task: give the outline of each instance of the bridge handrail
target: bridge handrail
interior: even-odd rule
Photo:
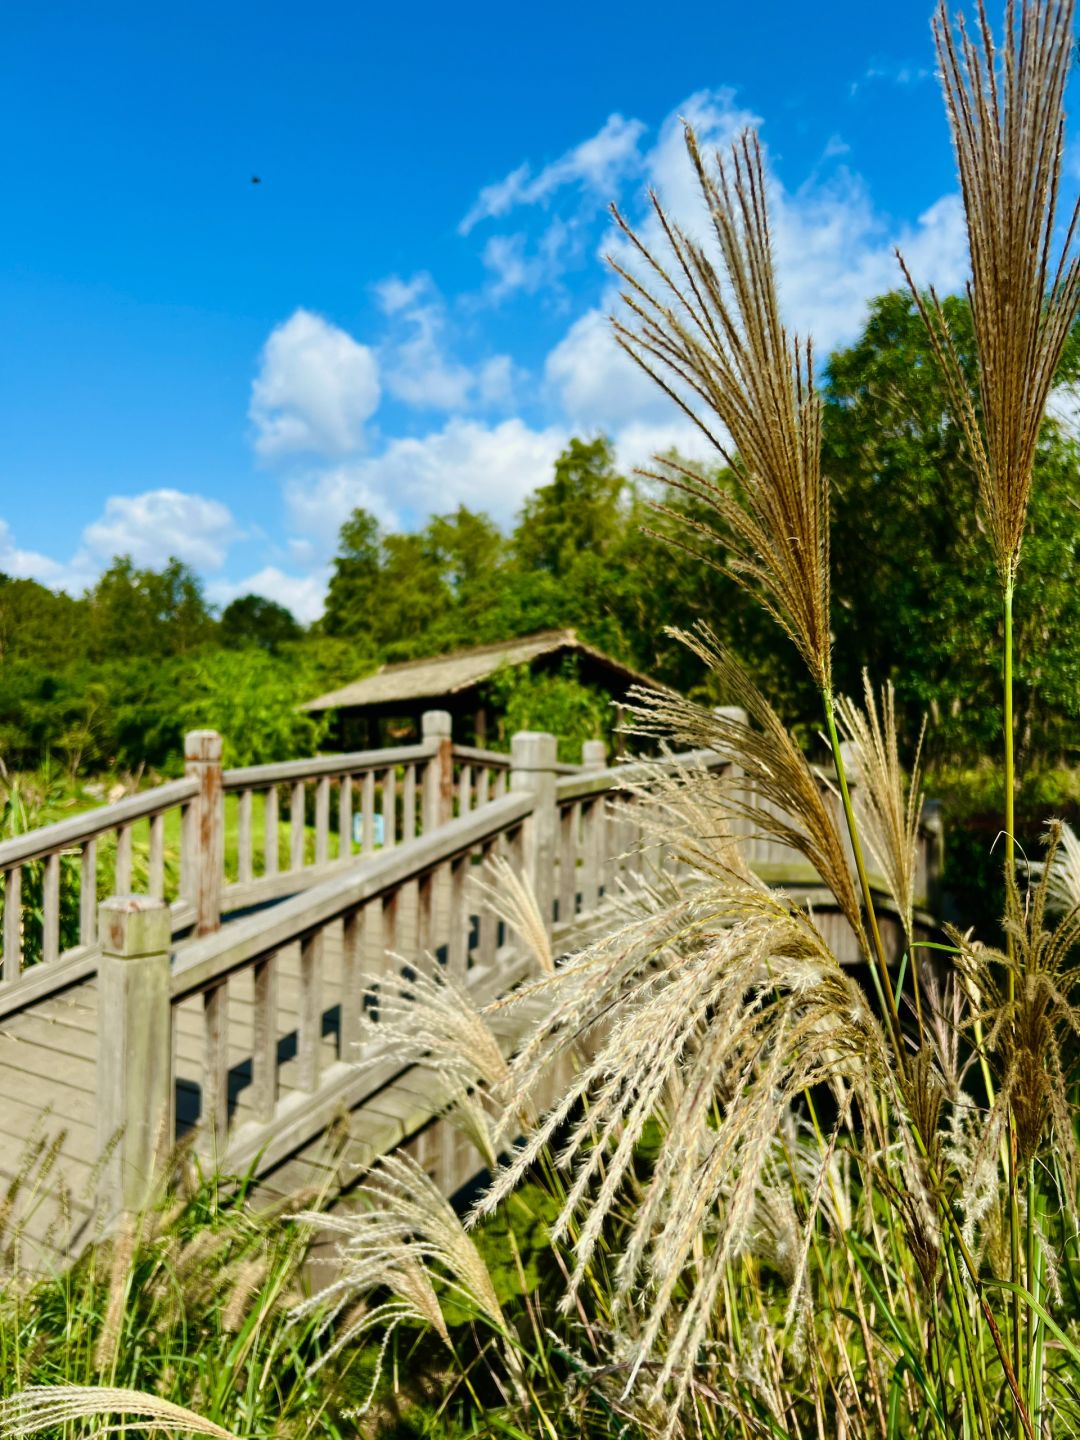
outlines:
[[[97,838],[112,831],[120,825],[163,813],[174,806],[194,797],[198,790],[197,782],[190,779],[178,779],[86,811],[66,819],[50,823],[0,843],[0,870],[45,857],[91,838]]]
[[[133,889],[134,847],[134,825],[147,821],[146,893],[170,901],[174,927],[190,924],[195,912],[192,895],[195,877],[191,863],[192,816],[201,789],[198,780],[190,777],[161,784],[151,789],[38,828],[0,843],[0,873],[3,877],[3,952],[0,989],[0,1015],[22,996],[27,998],[49,988],[53,975],[61,985],[92,972],[97,951],[97,906],[99,879],[104,872],[114,893]],[[180,829],[187,840],[177,877],[166,873],[165,821],[173,810],[180,810]],[[61,926],[61,886],[72,885],[75,934],[67,945]],[[37,910],[38,900],[27,881],[40,888],[40,924],[28,931],[26,915]],[[30,934],[39,935],[40,957],[30,954]],[[109,858],[98,841],[114,840]],[[41,873],[26,875],[27,867],[41,865]]]
[[[171,996],[176,1001],[219,982],[227,975],[378,898],[424,876],[445,863],[468,856],[479,846],[512,830],[533,812],[534,796],[528,792],[517,792],[451,821],[434,832],[382,853],[364,866],[324,881],[299,895],[256,914],[236,920],[217,933],[188,943],[178,952],[172,971]]]
[[[289,782],[299,779],[314,779],[324,776],[337,776],[387,768],[430,758],[437,748],[435,741],[422,741],[415,744],[356,752],[332,753],[287,761],[224,769],[222,773],[222,786],[226,792]]]

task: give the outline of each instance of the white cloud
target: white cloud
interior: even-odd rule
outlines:
[[[102,515],[85,527],[75,553],[67,563],[17,546],[7,523],[0,519],[0,571],[18,578],[33,578],[46,585],[76,594],[93,584],[102,569],[118,555],[129,555],[138,567],[161,568],[173,555],[201,572],[220,570],[225,563],[228,547],[240,535],[229,509],[219,501],[171,489],[161,489],[132,496],[109,497]]]
[[[407,281],[396,275],[391,275],[376,283],[374,290],[380,307],[385,314],[391,315],[416,303],[433,285],[430,275],[425,272],[420,272]]]
[[[843,173],[834,183],[789,195],[773,184],[774,236],[781,306],[788,324],[803,335],[812,334],[819,356],[854,339],[865,322],[869,299],[904,284],[894,251],[898,245],[919,285],[934,284],[945,293],[960,287],[967,270],[966,232],[959,197],[946,195],[929,207],[913,226],[893,227],[874,209],[870,195],[859,178]]]
[[[253,383],[249,414],[255,428],[255,450],[266,459],[294,452],[340,455],[354,451],[362,444],[364,422],[376,411],[380,396],[378,365],[372,350],[313,312],[298,307],[291,317],[273,330],[262,351],[259,371]]]
[[[47,585],[62,584],[64,567],[54,560],[38,552],[23,549],[17,546],[8,523],[0,518],[0,572],[16,579],[33,579]]]
[[[130,555],[138,566],[159,567],[173,555],[199,570],[218,570],[223,565],[229,543],[239,534],[230,510],[219,501],[171,489],[160,489],[133,496],[109,497],[103,515],[86,527],[81,538],[84,550],[97,560],[105,563],[118,555]]]
[[[607,312],[594,308],[578,318],[564,337],[548,355],[545,366],[545,377],[571,424],[585,428],[611,430],[636,419],[661,420],[672,415],[671,402],[658,388],[616,345]],[[612,307],[617,297],[610,295]]]
[[[604,199],[611,197],[622,178],[640,164],[638,143],[646,127],[642,122],[612,113],[599,132],[566,152],[534,176],[528,163],[522,164],[500,181],[482,189],[476,201],[460,224],[459,232],[466,236],[480,221],[504,215],[516,206],[540,203],[567,184],[577,184],[583,192]]]
[[[412,525],[462,504],[487,511],[499,524],[510,524],[527,494],[551,479],[554,461],[568,436],[560,427],[534,430],[517,417],[492,426],[455,416],[440,430],[419,438],[397,438],[380,454],[294,480],[285,491],[290,520],[295,528],[321,541],[324,555],[332,550],[341,523],[357,505],[373,511],[386,529]]]
[[[301,576],[291,575],[274,566],[268,566],[238,582],[219,580],[207,585],[207,594],[211,602],[222,607],[241,595],[254,594],[273,600],[287,608],[301,623],[308,624],[319,618],[322,612],[330,572],[323,566],[315,573]]]
[[[412,307],[405,316],[412,330],[408,337],[386,347],[385,381],[387,390],[397,399],[410,406],[444,410],[462,409],[468,404],[474,385],[474,376],[468,367],[451,357],[444,349],[441,338],[445,327],[445,314],[440,303]]]
[[[406,283],[393,276],[376,287],[384,309],[391,317],[389,331],[380,348],[380,358],[387,391],[403,403],[418,409],[452,411],[507,403],[509,399],[513,369],[509,355],[496,355],[471,368],[453,355],[446,341],[451,319],[445,302],[428,275],[421,275]]]
[[[850,94],[853,98],[865,87],[876,82],[882,82],[906,88],[919,84],[930,77],[932,72],[929,68],[915,63],[902,61],[878,61],[869,66],[861,79],[851,83]]]

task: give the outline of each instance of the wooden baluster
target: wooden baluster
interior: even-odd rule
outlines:
[[[416,801],[417,783],[416,764],[407,764],[405,770],[403,792],[402,840],[406,843],[416,837],[417,808]]]
[[[435,923],[435,899],[442,872],[441,866],[418,878],[416,899],[417,907],[416,945],[418,965],[426,971],[431,970],[431,961],[429,953],[435,949],[434,933]]]
[[[558,883],[558,916],[560,923],[570,923],[576,915],[578,834],[580,827],[581,806],[578,801],[562,807],[560,819]]]
[[[180,899],[194,903],[194,891],[198,864],[196,852],[196,826],[197,822],[195,800],[181,804]]]
[[[351,776],[341,776],[339,787],[339,859],[347,860],[352,858],[352,850],[353,781]]]
[[[22,936],[21,867],[16,866],[4,871],[4,925],[3,978],[6,983],[18,979],[22,968]]]
[[[582,879],[582,911],[588,913],[595,909],[599,901],[601,878],[601,826],[603,814],[604,795],[585,800],[583,808],[583,819],[584,833]]]
[[[391,848],[396,844],[397,836],[396,769],[390,768],[384,774],[382,785],[383,843],[385,848]]]
[[[472,775],[472,767],[466,764],[461,767],[459,778],[458,792],[458,807],[459,815],[466,815],[471,811],[473,790]]]
[[[447,968],[449,975],[459,982],[464,981],[467,971],[469,934],[471,923],[467,904],[466,883],[470,867],[470,856],[458,856],[450,865]]]
[[[252,796],[252,791],[246,788],[239,793],[238,801],[237,880],[242,884],[251,882],[253,878]]]
[[[229,1066],[228,1033],[229,1007],[228,982],[226,978],[214,984],[203,993],[205,1058],[204,1063],[204,1081],[201,1118],[214,1153],[219,1155],[224,1152],[228,1126],[229,1092]]]
[[[118,827],[116,834],[116,851],[114,893],[122,897],[131,893],[132,875],[132,828],[130,824],[124,824]]]
[[[321,776],[316,783],[315,833],[315,864],[325,864],[329,858],[330,776]]]
[[[291,787],[289,809],[290,831],[290,872],[300,871],[304,865],[305,832],[304,828],[305,812],[305,782],[297,779]]]
[[[42,904],[42,963],[54,963],[59,958],[60,862],[60,854],[55,852],[45,858],[44,866]]]
[[[223,746],[222,735],[210,730],[195,730],[184,735],[185,775],[198,783],[199,791],[193,803],[195,823],[189,838],[193,841],[193,860],[191,873],[194,884],[190,898],[196,909],[195,934],[201,937],[215,932],[221,927],[221,899],[225,866],[224,796],[221,765]]]
[[[321,1063],[322,1019],[322,981],[323,930],[319,929],[304,936],[301,942],[300,969],[300,1011],[298,1019],[298,1072],[297,1089],[307,1093],[313,1093],[318,1087]]]
[[[361,1018],[364,997],[361,979],[364,931],[372,905],[348,913],[343,920],[342,949],[342,980],[340,1010],[340,1059],[348,1063],[354,1063],[358,1060],[362,1029]]]
[[[278,1047],[278,991],[276,961],[276,952],[272,952],[254,964],[253,1056],[252,1061],[252,1091],[251,1098],[256,1120],[266,1124],[272,1120],[277,1105],[278,1077],[277,1055]]]
[[[498,919],[490,909],[486,901],[482,901],[478,918],[479,926],[478,942],[476,952],[476,963],[481,966],[490,965],[493,961],[496,953],[498,940]],[[495,841],[486,841],[482,848],[482,863],[486,863],[495,854]]]
[[[164,814],[156,814],[150,818],[149,829],[149,857],[148,878],[149,894],[151,898],[164,899],[164,837],[165,819]]]
[[[279,809],[278,790],[276,786],[271,786],[265,794],[264,807],[264,859],[263,872],[265,876],[277,875],[279,867],[279,824],[278,813]]]
[[[384,957],[398,948],[398,939],[401,892],[399,888],[384,896],[381,903],[382,911],[382,941]]]
[[[373,770],[369,770],[364,773],[362,784],[363,844],[363,854],[369,857],[375,850],[375,775]]]
[[[91,838],[83,844],[80,860],[80,944],[84,946],[92,946],[96,939],[97,897],[96,891],[97,881],[97,866],[96,862],[97,850],[96,838]]]

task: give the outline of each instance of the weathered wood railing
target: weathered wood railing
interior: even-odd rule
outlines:
[[[469,874],[496,852],[527,874],[552,933],[564,945],[574,924],[597,909],[629,845],[632,798],[620,790],[626,769],[602,769],[602,747],[590,746],[578,775],[556,762],[554,736],[516,735],[510,765],[488,764],[504,776],[505,792],[435,826],[276,904],[242,917],[179,948],[163,987],[161,956],[170,949],[167,913],[162,903],[140,897],[111,899],[102,905],[103,955],[99,1031],[110,1038],[102,1048],[99,1124],[102,1147],[117,1143],[106,1174],[114,1204],[131,1203],[154,1158],[152,1151],[174,1135],[176,1094],[196,1092],[201,1144],[229,1166],[254,1163],[261,1174],[318,1135],[341,1108],[356,1105],[401,1067],[392,1054],[368,1056],[362,1070],[354,1062],[364,1041],[362,976],[397,966],[439,966],[487,996],[511,986],[523,972],[523,957],[501,942],[499,922],[468,888]],[[154,1035],[169,1054],[166,1067],[153,1062],[140,1082],[116,1056],[128,1047],[128,1031]],[[326,985],[323,965],[331,948],[336,962],[333,984]],[[477,752],[462,752],[459,764],[476,765]]]
[[[183,848],[178,866],[166,843],[166,828],[173,826],[178,834],[193,838],[200,782],[192,776],[0,842],[0,871],[3,875],[3,955],[0,1015],[61,983],[67,984],[94,970],[99,953],[97,904],[100,893],[129,893],[136,889],[168,903],[171,926],[178,929],[193,923],[196,913],[194,851],[191,843]],[[33,900],[28,893],[27,878],[34,884]]]
[[[0,843],[3,951],[0,966],[0,1015],[94,972],[98,962],[97,905],[105,895],[140,893],[169,903],[172,933],[213,934],[223,917],[315,885],[356,860],[410,841],[445,822],[502,796],[508,785],[510,757],[500,752],[453,746],[448,713],[427,712],[417,744],[223,770],[221,737],[211,730],[194,731],[185,737],[185,777]]]

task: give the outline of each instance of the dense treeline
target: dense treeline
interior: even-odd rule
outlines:
[[[411,533],[382,533],[372,515],[357,509],[342,528],[324,615],[306,631],[274,601],[244,595],[215,616],[193,574],[176,560],[157,573],[119,557],[82,599],[54,593],[31,581],[0,578],[0,746],[8,768],[28,767],[48,754],[73,770],[176,766],[183,730],[203,723],[223,730],[235,761],[276,758],[319,742],[316,723],[295,711],[296,701],[377,665],[560,626],[576,626],[583,637],[667,683],[715,702],[698,664],[667,630],[705,619],[744,661],[791,721],[813,725],[817,706],[785,641],[723,571],[655,539],[673,524],[654,502],[684,509],[696,503],[618,473],[607,440],[571,440],[549,483],[528,498],[510,535],[463,506]],[[833,488],[832,565],[839,656],[863,656],[875,680],[893,679],[912,733],[928,711],[932,756],[967,766],[996,747],[1002,730],[992,673],[1000,622],[987,542],[974,505],[974,483],[920,324],[907,297],[896,293],[877,300],[859,343],[833,356],[823,381],[825,462]],[[1019,676],[1020,744],[1027,758],[1062,764],[1074,757],[1080,694],[1080,520],[1075,503],[1080,448],[1063,425],[1049,421],[1043,438],[1017,609],[1026,667]],[[956,299],[947,306],[961,348],[971,332],[966,304]],[[838,686],[851,692],[861,684],[857,668],[836,674]],[[1072,354],[1062,381],[1075,378]]]

